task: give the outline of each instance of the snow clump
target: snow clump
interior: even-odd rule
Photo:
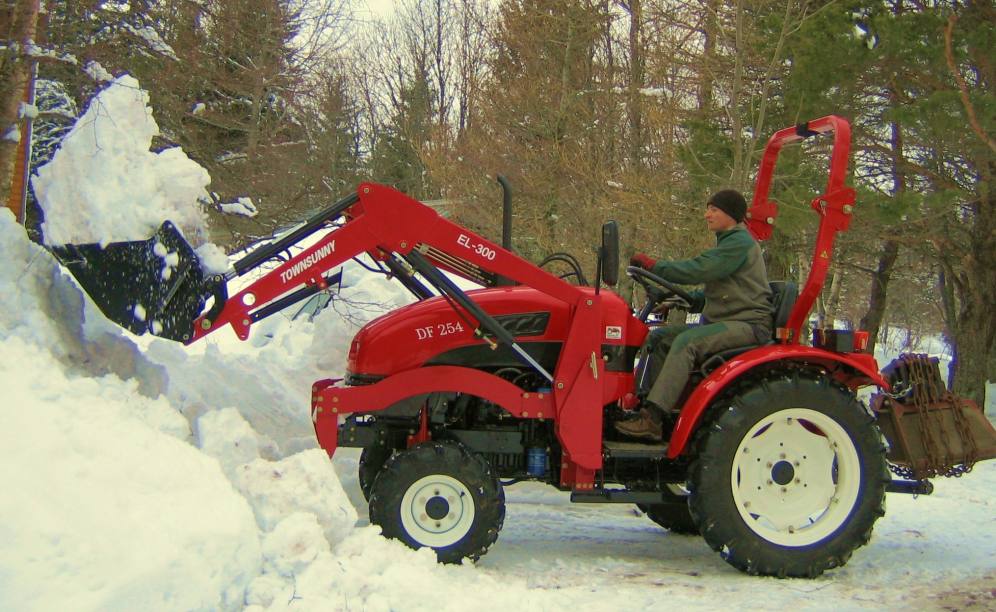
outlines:
[[[216,461],[189,445],[190,429],[186,420],[161,395],[139,393],[143,377],[162,383],[153,364],[129,369],[114,364],[144,358],[131,341],[107,330],[110,325],[95,308],[85,308],[79,292],[42,249],[29,241],[8,210],[0,211],[0,240],[7,264],[0,269],[0,381],[5,397],[0,404],[0,444],[4,449],[4,461],[0,463],[0,517],[0,609],[166,609],[231,609],[241,605],[246,586],[259,574],[262,558],[259,532],[249,505],[225,476]],[[23,319],[21,324],[8,324],[7,317]]]
[[[206,170],[193,161],[178,147],[156,153],[151,151],[152,139],[160,133],[148,104],[149,96],[132,76],[123,75],[112,82],[95,97],[48,164],[41,167],[32,179],[33,190],[45,214],[43,232],[48,245],[144,240],[152,236],[164,220],[170,219],[193,244],[207,240],[206,217],[198,202],[208,198],[206,188],[211,179]]]

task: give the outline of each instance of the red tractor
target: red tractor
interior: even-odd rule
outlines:
[[[776,132],[767,145],[748,218],[749,229],[760,241],[770,237],[777,209],[767,196],[780,147],[811,137],[832,136],[834,143],[826,191],[811,201],[820,223],[809,277],[799,291],[793,282],[774,283],[774,334],[770,341],[709,356],[692,376],[670,438],[657,446],[616,440],[611,424],[631,401],[636,357],[658,302],[683,290],[639,268],[626,271],[647,290],[648,302],[638,313],[604,285],[615,286],[619,267],[617,229],[613,221],[603,227],[594,285],[571,284],[505,248],[451,222],[427,206],[385,186],[367,183],[285,236],[238,261],[227,275],[204,278],[189,246],[168,222],[150,241],[66,247],[57,252],[106,314],[127,328],[189,343],[227,325],[245,340],[253,323],[336,284],[333,269],[364,252],[379,264],[378,271],[402,283],[418,300],[368,323],[352,339],[345,378],[320,380],[313,385],[311,409],[318,442],[331,456],[339,446],[363,447],[358,476],[372,522],[413,548],[430,546],[444,563],[479,557],[496,541],[505,517],[504,486],[524,480],[543,481],[570,493],[573,502],[636,504],[668,530],[698,533],[733,566],[752,574],[811,577],[844,563],[869,538],[875,521],[884,514],[885,491],[930,493],[927,480],[892,480],[885,441],[874,414],[854,395],[861,386],[891,387],[866,348],[867,333],[817,330],[815,346],[803,345],[801,330],[825,280],[835,236],[851,222],[855,192],[844,184],[851,142],[849,124],[834,115]],[[227,283],[322,230],[322,238],[235,295],[228,296]],[[983,456],[992,427],[973,438],[973,460]],[[483,286],[465,292],[443,271]],[[180,262],[163,281],[167,252]],[[902,404],[902,395],[885,396],[879,405]],[[136,303],[148,314],[140,320],[134,316]],[[902,420],[889,431],[908,431]]]

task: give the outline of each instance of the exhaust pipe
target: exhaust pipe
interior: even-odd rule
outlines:
[[[502,242],[502,246],[506,251],[514,252],[511,245],[511,225],[512,221],[511,196],[511,188],[509,183],[504,175],[497,175],[496,180],[501,185],[503,193]]]

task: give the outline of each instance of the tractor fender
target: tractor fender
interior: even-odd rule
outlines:
[[[800,363],[826,368],[831,371],[834,379],[853,389],[870,384],[889,390],[889,385],[879,372],[874,356],[861,353],[837,353],[818,348],[796,345],[768,345],[751,350],[736,356],[709,374],[692,392],[683,406],[670,440],[668,448],[668,457],[674,460],[684,452],[705,411],[728,386],[743,375],[759,366],[778,361]]]
[[[526,392],[509,381],[483,371],[459,366],[429,366],[407,370],[387,377],[373,384],[351,387],[339,387],[338,380],[328,379],[314,383],[312,397],[312,416],[320,444],[331,456],[337,445],[338,417],[343,414],[377,412],[413,396],[438,392],[455,392],[475,395],[499,405],[517,418],[553,418],[556,412],[552,394]]]

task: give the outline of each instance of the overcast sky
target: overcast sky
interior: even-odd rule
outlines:
[[[358,4],[361,6],[365,4],[369,11],[377,16],[385,16],[393,12],[396,3],[395,0],[359,0]]]

